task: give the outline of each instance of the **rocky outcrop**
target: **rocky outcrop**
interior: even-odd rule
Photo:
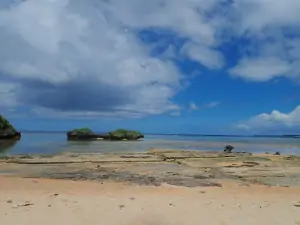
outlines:
[[[77,129],[67,132],[67,139],[70,140],[108,140],[112,141],[131,140],[138,140],[142,138],[144,138],[144,136],[142,133],[135,131],[120,129],[106,133],[102,134],[97,134],[88,128],[80,128],[82,129]]]
[[[138,140],[142,138],[144,138],[144,136],[141,132],[129,130],[121,129],[119,129],[108,133],[110,140]]]
[[[226,145],[224,148],[224,152],[228,153],[232,153],[232,150],[235,148],[231,145]]]
[[[21,133],[16,131],[14,127],[10,124],[8,120],[6,120],[1,114],[0,117],[0,140],[20,140],[21,138]]]

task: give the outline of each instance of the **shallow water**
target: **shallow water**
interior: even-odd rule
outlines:
[[[234,146],[237,151],[263,152],[267,151],[271,153],[277,151],[288,154],[296,154],[300,155],[300,138],[273,138],[251,137],[216,137],[190,136],[168,135],[146,135],[146,139],[141,141],[125,142],[93,141],[67,141],[65,133],[22,133],[22,140],[15,143],[4,146],[0,145],[0,154],[10,155],[21,154],[54,154],[64,152],[86,152],[90,153],[99,152],[128,152],[137,151],[141,152],[146,151],[150,148],[171,149],[196,150],[222,150],[226,144],[230,144]]]

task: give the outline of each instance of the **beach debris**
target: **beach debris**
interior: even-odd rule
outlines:
[[[226,145],[224,149],[224,152],[228,153],[232,153],[232,150],[235,148],[231,145]]]
[[[126,206],[122,204],[120,205],[119,206],[120,211],[121,210]]]
[[[128,198],[132,201],[134,201],[136,199],[133,197]]]
[[[51,207],[53,205],[49,204],[48,207]]]
[[[25,207],[34,205],[34,204],[28,201],[24,202],[26,203],[14,205],[13,208]]]
[[[58,193],[54,193],[53,196],[57,197],[59,194]]]
[[[299,203],[293,205],[296,207],[300,207],[300,201]]]
[[[280,152],[278,151],[273,154],[274,155],[280,155]]]
[[[7,200],[6,203],[12,203],[12,200]]]

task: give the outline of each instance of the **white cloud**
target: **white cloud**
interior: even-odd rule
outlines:
[[[181,52],[186,54],[192,59],[199,62],[203,65],[209,68],[214,69],[219,69],[223,67],[224,63],[223,55],[219,52],[215,50],[204,45],[195,44],[190,42],[186,44],[185,44],[181,51]]]
[[[255,81],[267,81],[273,78],[281,76],[300,80],[300,66],[299,68],[300,58],[299,52],[300,46],[299,37],[300,5],[300,1],[296,0],[277,1],[271,0],[236,0],[231,9],[235,16],[235,21],[231,24],[236,33],[233,34],[239,37],[245,37],[249,39],[251,44],[245,47],[241,52],[242,56],[236,66],[229,71],[236,76]]]
[[[194,102],[190,102],[189,106],[189,110],[193,111],[194,110],[198,110],[199,108]]]
[[[297,27],[299,24],[300,16],[299,12],[300,6],[300,2],[297,0],[287,0],[283,1],[265,0],[238,0],[234,2],[234,7],[241,17],[240,25],[240,29],[258,34],[263,31],[267,28],[274,27],[283,27],[287,25],[290,26],[296,25]]]
[[[207,103],[199,106],[194,103],[195,102],[190,102],[189,106],[189,110],[191,111],[204,109],[207,108],[213,108],[217,107],[220,103],[221,102],[213,101],[208,103]]]
[[[270,114],[265,113],[257,115],[242,123],[238,124],[237,125],[236,127],[240,129],[249,130],[269,130],[273,128],[293,128],[300,127],[300,105],[290,112],[284,113],[277,110],[273,110]]]
[[[124,1],[116,0],[105,1],[93,0],[41,0],[13,1],[6,0],[0,2],[0,41],[1,45],[0,58],[0,78],[11,85],[18,86],[18,90],[8,88],[5,95],[13,96],[14,103],[18,104],[22,103],[35,108],[67,112],[119,115],[126,116],[142,116],[177,111],[181,109],[171,99],[183,88],[183,76],[169,59],[184,56],[197,61],[209,69],[220,69],[224,67],[228,58],[222,54],[220,46],[232,37],[237,38],[243,37],[250,38],[254,44],[242,50],[238,64],[230,71],[235,75],[249,80],[264,81],[280,76],[299,79],[300,75],[300,39],[287,37],[284,33],[288,30],[296,31],[299,27],[300,15],[300,2],[296,0],[277,1],[269,0],[237,0],[232,3],[221,0],[152,0],[128,0]],[[181,50],[170,43],[162,57],[153,58],[148,46],[139,39],[138,32],[144,29],[166,30],[185,41]]]
[[[14,84],[7,82],[1,82],[0,85],[0,97],[1,101],[0,106],[0,110],[3,111],[7,109],[10,109],[16,106],[17,104],[15,91],[13,91],[17,88]]]
[[[66,111],[71,110],[90,111],[89,107],[85,105],[90,99],[94,98],[95,111],[104,113],[121,111],[125,114],[151,115],[179,109],[171,100],[181,87],[181,77],[174,65],[166,60],[160,60],[149,56],[149,52],[139,41],[133,31],[129,31],[114,13],[114,3],[109,4],[103,1],[49,0],[42,1],[36,0],[23,1],[10,7],[0,9],[0,40],[2,48],[0,54],[0,72],[8,75],[0,75],[0,79],[9,79],[16,84],[22,84],[21,88],[15,93],[18,100],[35,107]],[[81,99],[76,109],[71,106],[76,104],[77,92],[83,98],[85,94],[87,99]],[[87,88],[78,92],[81,85]],[[111,104],[108,108],[101,104]],[[60,108],[68,104],[69,108]],[[118,91],[122,96],[117,96]],[[46,88],[38,88],[44,85]]]
[[[230,70],[230,73],[236,76],[242,77],[249,80],[257,81],[261,82],[262,81],[267,81],[275,77],[281,76],[285,75],[289,73],[291,69],[289,63],[283,60],[276,58],[254,58],[250,59],[248,58],[244,58],[239,62],[238,66]]]

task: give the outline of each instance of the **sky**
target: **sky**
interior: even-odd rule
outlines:
[[[121,127],[155,133],[247,134],[300,134],[300,0],[294,0],[122,0],[0,0],[0,113],[10,120],[18,130],[37,130],[64,131],[73,128],[87,126],[96,131],[105,131]]]

